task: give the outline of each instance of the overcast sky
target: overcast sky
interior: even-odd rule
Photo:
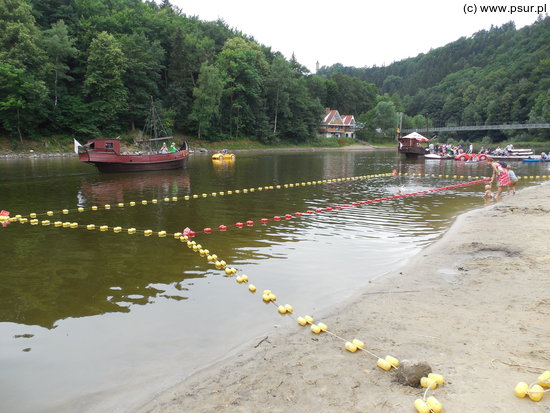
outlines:
[[[273,51],[278,51],[288,58],[294,53],[298,61],[314,72],[317,60],[321,66],[341,63],[346,66],[367,67],[384,65],[423,53],[451,42],[463,36],[467,37],[480,30],[501,25],[512,20],[518,29],[535,21],[538,13],[480,12],[480,6],[489,5],[511,6],[516,5],[528,5],[544,7],[547,0],[410,0],[402,1],[380,0],[218,0],[170,0],[187,15],[207,21],[222,19],[231,27],[255,38],[258,42],[271,47]],[[471,10],[477,9],[477,13],[465,13],[466,6]]]

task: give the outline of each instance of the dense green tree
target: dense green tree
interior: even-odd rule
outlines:
[[[124,116],[127,120],[131,130],[135,130],[136,124],[143,127],[150,105],[150,97],[159,97],[159,87],[165,54],[165,52],[158,41],[151,41],[142,33],[133,33],[135,34],[121,36],[120,40],[121,48],[124,52],[126,64],[126,69],[122,74],[122,78],[124,85],[128,92],[128,108]]]
[[[123,75],[126,69],[127,63],[119,42],[111,35],[102,31],[92,42],[87,63],[87,71],[84,85],[91,109],[97,119],[98,128],[109,132],[120,131],[120,119],[128,107],[128,92],[123,82]]]
[[[256,43],[237,37],[228,40],[218,58],[216,63],[223,75],[226,82],[222,104],[223,114],[228,122],[223,128],[231,137],[250,136],[262,136],[268,133],[266,114],[261,112],[265,105],[262,96],[264,78],[268,67],[265,57]]]
[[[50,60],[48,67],[49,76],[48,77],[53,100],[53,108],[57,107],[58,103],[60,82],[71,81],[72,77],[68,75],[69,69],[67,61],[76,55],[78,51],[73,45],[74,41],[68,36],[68,29],[63,20],[53,24],[51,29],[45,31],[43,43],[47,54]]]
[[[222,75],[216,67],[203,62],[198,79],[198,84],[193,91],[194,98],[195,98],[191,115],[191,119],[197,123],[197,135],[200,140],[204,135],[210,138],[216,137],[211,135],[214,125],[219,121],[220,113],[220,104],[223,91],[224,83]]]

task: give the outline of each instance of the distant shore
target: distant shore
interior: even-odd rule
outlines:
[[[521,381],[531,383],[545,370],[550,370],[548,347],[550,307],[550,257],[548,253],[550,220],[550,182],[507,194],[501,202],[481,207],[460,216],[445,235],[398,270],[374,280],[353,299],[329,310],[328,314],[311,314],[316,320],[325,322],[333,333],[348,340],[358,338],[366,343],[366,348],[373,354],[427,362],[434,372],[444,375],[445,385],[428,392],[442,403],[446,412],[482,411],[512,413],[550,411],[550,396],[537,403],[514,396],[514,386]],[[366,412],[373,413],[414,412],[414,399],[422,398],[426,389],[402,385],[395,382],[396,371],[384,372],[376,366],[376,358],[365,352],[349,353],[340,339],[326,333],[318,335],[297,325],[284,331],[275,331],[263,340],[246,343],[236,355],[196,373],[178,385],[156,396],[151,402],[139,409],[138,413],[207,412]]]
[[[230,152],[238,153],[259,152],[297,152],[320,151],[351,151],[374,150],[387,150],[393,148],[387,147],[381,147],[365,144],[359,144],[357,145],[350,145],[339,147],[290,147],[286,148],[282,147],[260,148],[242,149],[231,149]],[[50,152],[28,151],[23,152],[5,151],[0,153],[0,158],[45,158],[68,157],[76,157],[77,155],[73,152]],[[192,153],[214,153],[221,150],[222,146],[218,149],[192,148]]]

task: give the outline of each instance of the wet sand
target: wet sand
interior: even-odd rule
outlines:
[[[435,396],[444,406],[444,412],[550,412],[550,391],[539,403],[515,397],[513,390],[518,381],[533,382],[542,371],[550,368],[550,182],[524,189],[494,204],[462,214],[444,236],[398,270],[374,280],[351,300],[320,314],[309,314],[327,324],[331,332],[347,340],[361,339],[371,353],[383,357],[388,354],[401,359],[424,361],[445,378],[445,385],[428,392],[427,396]],[[137,411],[161,413],[182,412],[414,412],[413,401],[423,396],[425,390],[396,383],[396,370],[387,372],[376,367],[376,358],[365,352],[350,353],[344,349],[344,342],[328,333],[313,334],[309,328],[296,325],[245,344],[236,354],[217,364],[203,369],[176,386],[158,395]]]

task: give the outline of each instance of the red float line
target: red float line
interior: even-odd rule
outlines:
[[[204,228],[202,232],[206,234],[209,234],[215,231],[225,232],[229,229],[252,227],[258,223],[265,224],[271,221],[276,222],[284,220],[288,220],[305,215],[311,215],[340,210],[347,208],[361,206],[367,204],[375,204],[377,203],[416,196],[424,195],[430,193],[478,184],[489,180],[489,178],[485,178],[483,179],[477,180],[459,184],[404,194],[373,199],[345,204],[307,210],[304,212],[297,212],[293,214],[288,213],[282,216],[276,215],[271,218],[262,218],[258,220],[249,220],[228,225],[219,225],[217,228],[211,227]]]

